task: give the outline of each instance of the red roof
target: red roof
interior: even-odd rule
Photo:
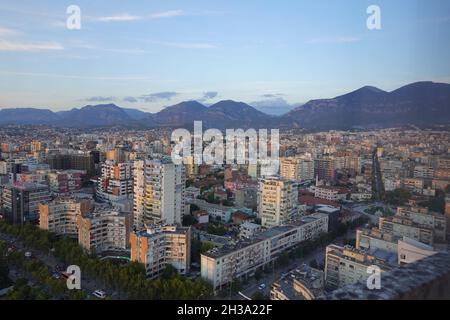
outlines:
[[[317,198],[311,195],[301,195],[299,198],[300,205],[301,204],[305,204],[309,206],[320,205],[320,204],[324,205],[328,205],[336,207],[340,207],[340,206],[337,202],[319,198]]]

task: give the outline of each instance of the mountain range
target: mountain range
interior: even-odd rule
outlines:
[[[367,86],[346,94],[330,99],[312,100],[280,116],[268,115],[245,103],[228,100],[219,102],[208,107],[196,101],[187,101],[168,107],[156,113],[148,113],[136,109],[122,108],[114,104],[91,105],[66,111],[54,112],[49,109],[25,108],[0,108],[0,125],[17,124],[38,124],[71,127],[131,126],[136,127],[179,127],[192,126],[195,120],[202,120],[204,127],[227,128],[300,128],[308,130],[322,130],[379,127],[390,127],[408,125],[430,126],[450,123],[450,84],[429,82],[417,82],[402,87],[391,92],[384,91],[375,87]]]

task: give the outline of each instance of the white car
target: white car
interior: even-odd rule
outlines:
[[[258,289],[260,290],[264,290],[266,287],[266,285],[264,284],[260,284],[262,285],[259,285]]]
[[[26,252],[25,252],[24,256],[27,258],[31,258],[32,257],[32,253],[28,251]]]
[[[104,291],[100,290],[97,290],[93,292],[93,295],[98,298],[101,299],[107,298],[106,297],[106,293]]]

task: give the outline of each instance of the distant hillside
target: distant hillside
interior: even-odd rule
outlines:
[[[268,115],[245,103],[230,100],[222,101],[208,107],[196,101],[187,101],[165,108],[157,113],[151,114],[136,109],[122,108],[114,104],[92,105],[61,112],[53,112],[47,109],[24,108],[6,109],[0,109],[0,125],[13,124],[43,124],[70,127],[86,127],[122,125],[127,126],[150,127],[166,126],[173,127],[192,126],[195,120],[202,120],[205,128],[209,127],[220,128],[303,128],[307,130],[321,130],[400,126],[405,125],[427,126],[450,123],[450,84],[427,82],[420,82],[407,85],[391,92],[387,92],[374,87],[367,86],[344,95],[329,99],[312,100],[281,116]]]
[[[332,129],[347,129],[355,127],[377,126],[386,127],[410,124],[421,125],[428,125],[450,123],[450,84],[427,82],[418,82],[403,87],[391,92],[387,92],[373,87],[364,87],[353,92],[331,99],[312,100],[282,116],[280,120],[280,127],[296,127],[325,130]]]
[[[57,114],[47,109],[23,108],[14,108],[9,109],[0,109],[0,125],[11,124],[51,124],[58,121],[59,118]]]
[[[125,110],[113,104],[105,104],[107,105],[86,106],[80,109],[73,109],[67,112],[59,113],[60,119],[59,121],[61,125],[70,127],[97,126],[105,126],[118,125],[124,123],[131,122],[133,119]]]

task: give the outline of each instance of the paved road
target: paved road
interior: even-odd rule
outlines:
[[[20,240],[4,233],[0,233],[0,239],[12,244],[20,251],[24,252],[28,251],[32,253],[34,257],[42,262],[51,270],[56,270],[57,266],[62,266],[66,267],[66,265],[60,261],[50,253],[48,254],[35,250],[27,248]],[[92,296],[92,294],[95,290],[102,289],[106,286],[103,283],[87,276],[81,271],[82,276],[81,285],[82,290],[89,296]],[[120,298],[117,293],[106,292],[109,294],[115,299]]]
[[[280,269],[275,269],[269,274],[263,274],[263,278],[258,281],[256,281],[253,277],[250,281],[241,292],[246,296],[250,298],[258,292],[261,292],[264,296],[269,297],[270,295],[271,285],[282,276],[282,275],[298,268],[303,264],[307,264],[307,265],[315,259],[319,265],[325,265],[325,247],[319,247],[305,257],[300,259],[296,259],[287,266]],[[343,245],[344,239],[354,239],[356,236],[354,228],[353,230],[349,230],[345,236],[341,236],[337,238],[333,241],[334,244]],[[238,294],[232,296],[232,300],[245,300],[245,298]],[[265,288],[261,291],[258,287],[262,284],[265,284]]]
[[[382,175],[378,157],[376,149],[373,153],[372,159],[373,161],[372,165],[373,169],[372,174],[374,176],[375,182],[375,190],[372,190],[376,193],[375,194],[377,200],[382,200],[384,196],[384,187],[382,179]]]

